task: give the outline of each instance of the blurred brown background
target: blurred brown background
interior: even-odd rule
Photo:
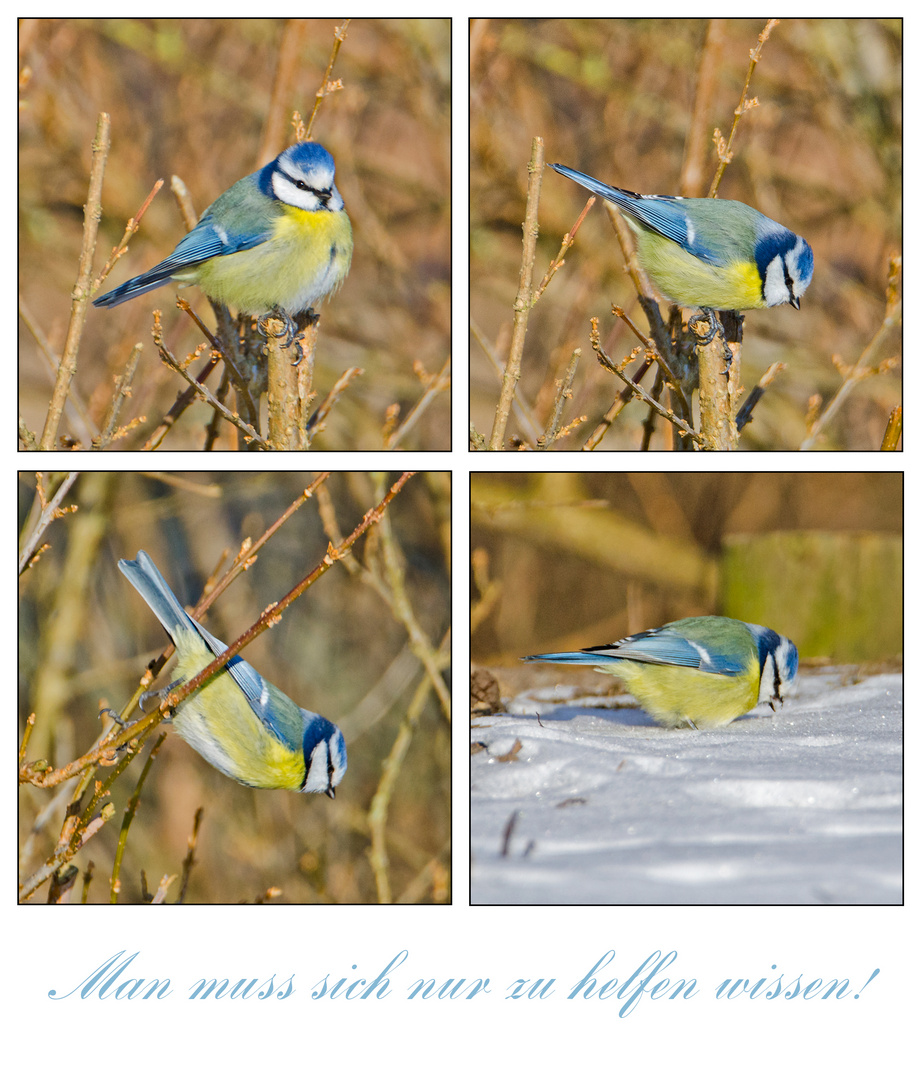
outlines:
[[[297,108],[307,123],[333,47],[336,20],[230,19],[20,20],[20,66],[30,72],[21,91],[19,180],[20,284],[24,304],[57,355],[62,350],[80,248],[93,140],[100,111],[111,114],[111,147],[103,187],[103,217],[94,268],[98,272],[158,178],[167,181],[101,292],[149,268],[168,255],[186,232],[168,184],[175,173],[186,183],[198,214],[233,183],[270,161],[292,141],[291,114]],[[413,364],[435,376],[448,358],[450,347],[450,36],[448,19],[366,20],[352,20],[332,74],[344,88],[324,99],[312,135],[335,156],[337,181],[353,226],[355,246],[351,272],[340,292],[323,304],[315,386],[323,396],[348,366],[366,370],[338,404],[316,449],[380,448],[386,409],[396,402],[402,419],[424,393]],[[162,308],[168,344],[180,358],[203,337],[174,306],[175,287],[170,286],[109,311],[89,308],[73,391],[98,423],[133,342],[145,342],[129,416],[146,415],[149,422],[115,448],[136,448],[185,385],[161,365],[150,339],[151,310]],[[30,428],[41,428],[52,382],[49,366],[33,335],[20,323],[20,408]],[[438,395],[403,445],[412,449],[449,449],[449,394]],[[208,409],[196,404],[168,437],[165,449],[198,447]],[[295,56],[282,101],[270,102],[283,55]],[[212,310],[198,288],[182,293],[213,327]],[[83,438],[82,430],[69,421],[63,428]]]
[[[900,20],[783,20],[771,33],[746,96],[761,103],[742,117],[718,195],[748,203],[808,239],[815,253],[815,275],[798,312],[790,307],[746,313],[742,381],[749,389],[776,360],[789,365],[768,391],[742,438],[742,448],[796,449],[805,437],[805,417],[813,394],[828,402],[841,383],[830,356],[854,365],[883,322],[889,253],[902,249],[902,30]],[[517,291],[532,137],[544,138],[546,162],[563,163],[614,185],[647,194],[705,196],[715,170],[714,127],[727,138],[764,19],[732,19],[720,24],[717,58],[704,73],[699,69],[710,23],[697,19],[475,19],[471,32],[471,319],[503,363],[509,350],[513,300]],[[565,422],[585,414],[590,418],[556,448],[578,449],[622,387],[596,363],[589,341],[589,317],[600,316],[603,345],[616,362],[638,343],[610,313],[610,304],[620,304],[647,331],[603,204],[597,199],[557,275],[530,315],[520,389],[540,433],[547,419],[555,386],[576,347],[583,352]],[[819,444],[820,449],[877,449],[889,410],[901,400],[899,368],[858,384]],[[547,169],[542,177],[539,244],[533,284],[537,285],[589,197],[577,184]],[[472,417],[477,430],[489,433],[499,393],[499,378],[473,335],[470,345]],[[600,449],[637,448],[646,408],[634,403],[616,421]],[[679,190],[692,146],[703,147],[705,164],[696,190]],[[693,106],[706,76],[711,81],[710,106],[699,128],[692,129]],[[878,357],[900,353],[900,332],[893,331]],[[513,413],[507,433],[535,436]],[[670,445],[662,435],[653,446]]]
[[[721,613],[769,627],[795,640],[802,657],[852,661],[890,659],[902,651],[902,475],[898,473],[591,473],[472,473],[472,663],[518,667],[518,658],[526,654],[577,649],[602,644],[687,616]]]
[[[252,902],[270,886],[283,889],[279,902],[374,902],[378,896],[369,860],[369,805],[425,675],[408,642],[408,633],[376,588],[340,561],[285,611],[281,621],[244,649],[245,659],[296,702],[340,724],[347,741],[349,766],[335,799],[244,787],[218,772],[172,733],[154,761],[129,835],[120,902],[138,902],[142,869],[152,890],[163,875],[179,872],[197,807],[205,807],[188,898],[189,902]],[[194,605],[225,551],[235,555],[245,537],[258,538],[315,477],[304,473],[196,472],[158,476],[135,473],[83,473],[64,501],[80,508],[53,523],[43,538],[51,546],[20,580],[19,683],[20,723],[33,710],[38,716],[27,756],[59,767],[86,752],[101,730],[97,714],[103,704],[121,710],[147,666],[169,643],[162,628],[116,567],[119,559],[147,550],[184,606]],[[430,687],[384,816],[392,898],[408,903],[448,898],[450,819],[449,727]],[[230,643],[322,561],[329,541],[319,518],[323,499],[347,536],[397,476],[338,472],[271,537],[254,565],[214,602],[203,622],[220,640]],[[406,582],[407,602],[435,651],[450,628],[449,477],[445,472],[415,474],[391,502],[389,516]],[[95,863],[90,902],[108,902],[107,882],[124,807],[153,744],[153,737],[112,789],[116,815],[73,861],[82,870]],[[29,831],[64,787],[42,790],[22,784],[19,821],[26,876],[40,866],[62,821],[63,804],[43,817],[34,836]],[[373,528],[352,550],[362,565],[381,572],[381,541]],[[32,519],[35,477],[20,476],[19,524]],[[172,660],[154,686],[169,683]]]

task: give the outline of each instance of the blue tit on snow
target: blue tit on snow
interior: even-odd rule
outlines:
[[[637,237],[637,260],[664,298],[682,307],[735,311],[763,308],[789,303],[797,309],[813,275],[813,251],[805,240],[746,204],[732,200],[641,195],[610,186],[566,166],[554,164],[550,167],[617,206]]]
[[[292,316],[307,311],[340,286],[349,271],[353,246],[352,230],[341,196],[334,183],[334,158],[317,142],[297,142],[260,170],[238,181],[208,207],[195,227],[181,240],[171,255],[148,272],[93,300],[95,307],[112,307],[173,281],[198,285],[211,300],[236,308],[240,314],[260,316],[276,308]]]
[[[703,616],[683,619],[624,638],[612,644],[589,648],[578,652],[554,653],[524,657],[524,661],[588,664],[605,673],[618,676],[641,705],[660,724],[667,727],[719,728],[748,712],[759,703],[767,703],[774,709],[792,689],[798,666],[798,652],[792,641],[765,627],[725,617]]]
[[[244,785],[259,788],[296,790],[307,793],[326,793],[331,799],[347,768],[346,744],[341,730],[322,716],[297,706],[237,654],[219,673],[179,704],[172,721],[175,731],[215,768]],[[202,671],[226,646],[186,613],[148,554],[141,550],[134,561],[119,560],[119,568],[153,611],[176,647],[176,680],[164,693]]]

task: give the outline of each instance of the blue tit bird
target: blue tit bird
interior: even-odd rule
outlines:
[[[315,142],[299,142],[289,147],[265,167],[235,183],[206,209],[196,227],[183,238],[169,257],[150,270],[92,301],[96,307],[112,307],[171,282],[198,285],[212,301],[236,308],[240,314],[259,316],[276,309],[292,316],[308,311],[341,285],[349,270],[353,246],[351,225],[340,194],[334,182],[335,161],[328,151]]]
[[[265,679],[238,654],[216,675],[180,703],[172,720],[175,731],[215,768],[243,785],[259,788],[296,790],[307,793],[326,793],[331,799],[347,768],[346,744],[341,729],[322,716],[298,706]],[[177,679],[163,694],[197,674],[228,647],[186,613],[148,554],[141,550],[134,561],[121,559],[118,567],[156,615],[175,646]]]
[[[773,307],[787,302],[797,309],[813,275],[813,251],[805,240],[746,204],[732,200],[641,195],[610,186],[566,166],[554,164],[550,167],[617,206],[637,237],[637,260],[664,298],[682,307],[735,311]]]
[[[702,616],[683,619],[604,645],[575,652],[541,654],[522,658],[529,662],[590,664],[602,672],[617,676],[650,715],[664,727],[720,728],[751,710],[757,703],[767,703],[775,710],[793,686],[798,666],[798,652],[792,641],[763,626],[717,616]]]

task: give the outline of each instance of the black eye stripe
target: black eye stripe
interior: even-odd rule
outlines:
[[[310,192],[323,202],[327,200],[331,197],[331,193],[330,189],[314,187],[303,179],[295,177],[280,167],[277,173],[279,176],[283,177],[296,188],[302,191]]]

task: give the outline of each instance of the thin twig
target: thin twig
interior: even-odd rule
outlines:
[[[591,451],[595,449],[620,413],[634,397],[631,384],[638,383],[654,363],[653,356],[647,355],[636,370],[630,377],[630,383],[620,393],[588,439],[581,448],[581,451]]]
[[[334,43],[322,83],[316,94],[314,107],[303,136],[306,140],[310,138],[314,122],[324,97],[333,92],[342,89],[341,79],[331,83],[331,76],[341,45],[346,38],[349,25],[351,19],[347,18],[342,25],[335,28]]]
[[[77,281],[72,297],[71,311],[64,347],[40,444],[42,451],[55,449],[61,419],[71,384],[76,371],[77,357],[92,289],[92,266],[102,209],[101,197],[106,161],[110,145],[110,118],[108,114],[100,113],[93,145],[93,155],[88,195],[84,210],[84,230],[78,265]]]
[[[127,253],[130,239],[138,230],[145,214],[164,183],[163,179],[158,179],[136,213],[126,224],[121,240],[113,249],[108,260],[100,272],[94,284],[94,292],[103,283],[119,259]]]
[[[364,369],[356,367],[351,367],[340,376],[324,400],[307,423],[307,441],[309,446],[315,436],[323,430],[326,419],[334,405],[353,380],[365,374]]]
[[[448,357],[438,375],[430,379],[422,396],[410,411],[400,426],[388,436],[385,442],[385,449],[394,449],[398,447],[403,439],[418,421],[437,395],[451,388],[451,357]]]
[[[572,397],[573,382],[582,351],[578,348],[574,350],[563,378],[557,382],[557,388],[553,410],[545,431],[537,443],[537,450],[542,451],[547,450],[558,438],[560,434],[560,428],[565,402]]]
[[[51,522],[66,512],[60,509],[61,502],[81,473],[73,470],[65,476],[51,499],[46,501],[42,473],[37,474],[38,483],[37,493],[41,507],[41,514],[21,548],[18,573],[22,574],[32,561],[41,538]]]
[[[523,253],[521,262],[519,287],[514,305],[513,331],[509,354],[504,372],[489,446],[490,450],[502,450],[507,425],[515,389],[519,379],[529,315],[532,303],[532,281],[538,232],[538,209],[544,159],[544,146],[542,138],[534,137],[532,143],[532,155],[529,165],[529,182],[525,220],[523,224]]]
[[[545,290],[553,277],[565,264],[564,256],[574,242],[577,233],[587,214],[596,201],[595,195],[588,200],[571,229],[564,237],[558,253],[552,260],[542,280],[532,296],[533,307]]]
[[[125,367],[121,374],[117,378],[112,399],[100,433],[92,440],[93,449],[99,450],[108,448],[117,436],[124,433],[141,422],[143,418],[139,418],[133,421],[124,429],[118,429],[118,418],[122,407],[127,399],[131,397],[132,384],[141,354],[141,344],[136,344],[132,349]]]
[[[757,64],[761,58],[762,48],[779,22],[779,19],[769,19],[758,37],[757,45],[750,53],[750,62],[738,106],[735,110],[731,131],[725,144],[716,128],[715,139],[719,157],[719,164],[707,196],[714,199],[725,169],[733,157],[731,146],[743,113],[759,104],[758,99],[747,100],[746,95]]]
[[[752,389],[744,403],[738,411],[735,420],[738,431],[742,431],[744,426],[751,421],[753,411],[768,387],[780,373],[786,370],[787,365],[782,362],[776,362],[770,366],[761,378],[756,386]]]

